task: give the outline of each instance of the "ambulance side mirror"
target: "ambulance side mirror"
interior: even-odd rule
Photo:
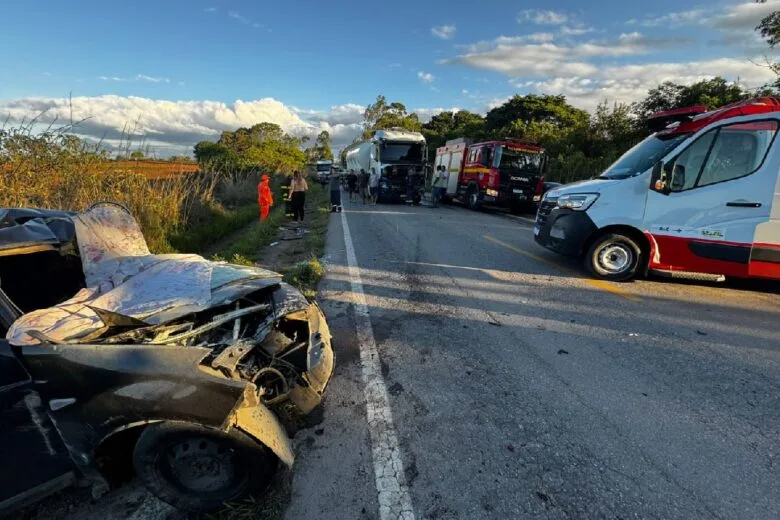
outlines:
[[[652,171],[650,185],[651,190],[667,195],[672,191],[666,176],[663,161],[659,160],[654,166]]]

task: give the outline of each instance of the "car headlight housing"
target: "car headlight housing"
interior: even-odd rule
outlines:
[[[564,209],[569,209],[577,211],[586,211],[598,198],[600,194],[594,193],[584,193],[580,194],[568,194],[560,196],[557,201],[557,207]]]

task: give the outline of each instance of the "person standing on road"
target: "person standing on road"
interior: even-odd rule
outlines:
[[[357,198],[358,188],[357,189],[358,182],[358,178],[354,171],[355,170],[350,170],[347,180],[348,185],[349,199],[351,202]]]
[[[334,173],[331,176],[329,182],[330,189],[331,211],[334,212],[341,212],[341,181],[338,175]]]
[[[369,185],[369,174],[364,171],[366,170],[362,169],[360,171],[359,183],[362,196],[363,200],[363,204],[366,204],[367,200],[369,200],[371,196]]]
[[[440,165],[437,169],[437,173],[434,177],[432,192],[433,206],[438,208],[445,194],[448,181],[448,173],[444,165]]]
[[[290,188],[290,200],[292,205],[294,220],[302,224],[304,219],[304,208],[306,191],[308,191],[308,186],[306,181],[300,171],[296,171],[293,176]]]
[[[268,215],[273,204],[273,196],[269,184],[269,175],[263,174],[261,178],[261,181],[258,185],[258,201],[260,208],[261,221],[267,220]]]
[[[372,205],[376,205],[378,198],[378,191],[379,177],[380,175],[378,171],[370,173],[369,179],[370,197]]]

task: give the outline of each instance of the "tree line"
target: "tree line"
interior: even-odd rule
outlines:
[[[436,149],[450,139],[467,137],[479,140],[513,138],[540,144],[546,148],[548,157],[548,179],[563,182],[569,182],[597,175],[629,148],[650,134],[646,119],[654,112],[699,105],[714,109],[733,102],[757,96],[778,94],[780,80],[759,89],[749,89],[736,82],[728,82],[722,76],[688,85],[666,82],[650,90],[642,100],[629,104],[615,104],[601,103],[592,114],[573,106],[561,95],[515,95],[483,115],[467,111],[444,111],[423,124],[416,112],[409,113],[405,105],[397,101],[390,102],[381,94],[364,111],[361,131],[354,142],[370,137],[374,131],[398,127],[423,133],[427,140],[430,160],[434,158]],[[261,123],[251,127],[223,133],[217,142],[202,141],[194,147],[197,161],[240,169],[255,168],[272,171],[290,172],[316,160],[333,158],[328,132],[321,132],[311,147],[304,147],[309,138],[289,136],[277,124]],[[780,43],[780,12],[776,11],[763,19],[756,29],[772,48]],[[766,65],[780,76],[780,64],[767,60]],[[340,161],[345,162],[343,150]]]

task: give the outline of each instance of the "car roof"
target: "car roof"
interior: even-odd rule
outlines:
[[[11,254],[14,250],[34,248],[43,249],[55,248],[75,239],[75,227],[71,218],[77,213],[47,209],[24,208],[0,208],[0,254]]]

